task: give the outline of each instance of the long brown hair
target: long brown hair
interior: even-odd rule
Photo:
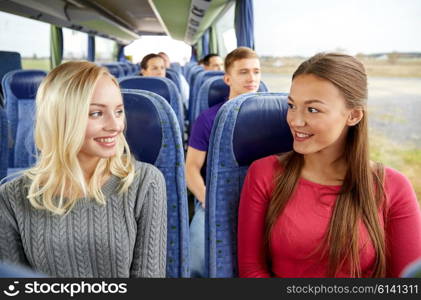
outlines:
[[[335,277],[340,269],[348,264],[351,277],[361,277],[358,236],[359,230],[359,221],[363,222],[367,229],[375,250],[376,256],[372,277],[384,277],[386,273],[386,251],[384,229],[379,219],[379,212],[382,207],[384,198],[383,183],[383,168],[380,164],[370,165],[368,146],[368,131],[366,106],[367,92],[367,79],[364,67],[355,57],[342,54],[328,53],[320,53],[303,62],[294,73],[292,79],[303,74],[311,74],[330,81],[341,91],[345,98],[347,107],[362,109],[364,114],[361,120],[357,125],[349,127],[343,156],[347,165],[347,171],[332,214],[327,232],[322,243],[316,251],[321,250],[323,257],[328,257],[328,277]],[[276,179],[275,188],[266,214],[265,235],[265,246],[267,257],[269,257],[269,243],[271,232],[275,224],[293,193],[304,164],[304,156],[293,151],[279,157],[280,161],[283,165],[282,171]]]

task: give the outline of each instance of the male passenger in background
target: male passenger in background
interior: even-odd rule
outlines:
[[[204,212],[205,202],[205,191],[206,193],[205,180],[206,170],[205,163],[209,144],[209,140],[214,120],[219,109],[224,104],[226,99],[221,99],[221,102],[204,111],[197,119],[193,125],[186,157],[186,175],[187,185],[189,189],[195,196],[195,212],[190,227],[190,240],[191,248],[190,255],[191,277],[201,277],[206,276],[205,272],[204,251],[204,230],[205,216]],[[227,55],[225,61],[225,70],[224,81],[230,88],[228,100],[232,99],[242,94],[258,91],[261,75],[259,58],[251,48],[241,47],[234,50]]]
[[[138,75],[146,76],[165,77],[166,73],[165,62],[163,58],[160,55],[152,53],[147,55],[142,59],[141,63],[141,67],[140,74]]]
[[[170,59],[168,55],[164,52],[159,52],[158,55],[162,57],[161,58],[164,60],[165,66],[165,68],[170,68]]]
[[[222,71],[224,66],[224,63],[222,59],[219,55],[213,53],[206,55],[203,59],[203,65],[205,70],[208,71]]]

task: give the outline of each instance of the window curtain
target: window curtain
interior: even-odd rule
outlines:
[[[244,46],[254,49],[255,48],[254,41],[254,21],[253,4],[253,0],[236,0],[235,15],[235,19],[234,21],[235,25],[235,29],[237,40],[237,47]]]
[[[50,65],[52,69],[56,67],[61,64],[63,57],[63,37],[62,28],[54,25],[51,25],[50,30]]]
[[[91,35],[89,35],[88,38],[88,60],[94,62],[95,60],[95,36]]]

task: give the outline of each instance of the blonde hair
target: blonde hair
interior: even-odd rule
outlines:
[[[101,185],[106,175],[111,174],[121,178],[119,193],[126,192],[134,177],[134,165],[129,148],[123,133],[119,134],[117,138],[116,155],[107,159],[101,158],[98,163],[89,182],[86,182],[82,169],[77,156],[84,142],[84,135],[88,123],[89,105],[97,83],[102,76],[109,76],[118,88],[118,82],[106,69],[90,62],[84,61],[72,61],[63,64],[52,70],[42,82],[37,92],[36,103],[35,143],[39,153],[36,165],[23,173],[31,179],[28,195],[29,200],[32,206],[38,209],[45,209],[60,215],[69,212],[81,196],[91,197],[99,204],[105,204],[106,200],[101,190]]]

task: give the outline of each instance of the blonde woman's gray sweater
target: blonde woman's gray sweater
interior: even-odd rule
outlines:
[[[27,198],[30,181],[27,177],[23,176],[0,186],[0,260],[26,265],[39,272],[55,277],[165,277],[167,221],[166,206],[166,193],[164,177],[158,169],[149,164],[136,162],[136,175],[127,192],[122,194],[118,194],[120,179],[113,174],[102,187],[106,200],[106,205],[100,205],[91,199],[79,199],[69,213],[63,216],[53,214],[49,211],[34,208]]]

